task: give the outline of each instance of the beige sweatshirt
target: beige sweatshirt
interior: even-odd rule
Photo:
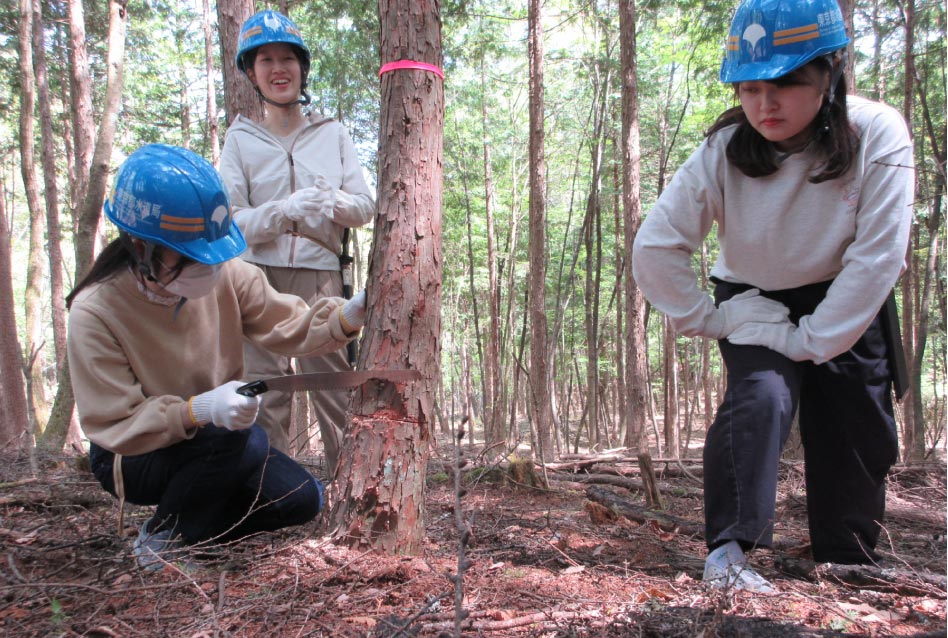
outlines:
[[[69,317],[68,352],[70,371],[81,427],[92,443],[114,452],[129,455],[146,453],[193,437],[182,421],[182,404],[191,397],[233,380],[244,380],[243,337],[278,353],[293,356],[311,356],[337,350],[349,341],[341,326],[338,309],[345,301],[340,298],[323,298],[310,307],[297,296],[281,294],[270,288],[260,268],[236,258],[223,264],[223,272],[213,294],[186,302],[174,319],[175,308],[148,300],[129,271],[123,270],[115,278],[93,285],[80,293],[74,301]]]

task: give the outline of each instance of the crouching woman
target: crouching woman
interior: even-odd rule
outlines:
[[[191,546],[230,540],[311,521],[323,506],[323,485],[300,465],[269,445],[265,431],[255,424],[259,399],[236,393],[244,374],[243,339],[292,357],[336,351],[354,337],[364,320],[364,295],[350,301],[326,297],[311,307],[298,297],[273,291],[259,267],[234,258],[245,250],[245,240],[232,219],[224,185],[213,166],[190,150],[152,143],[137,150],[121,165],[104,213],[119,228],[119,236],[106,247],[66,300],[70,310],[68,345],[69,366],[81,427],[90,441],[91,467],[102,486],[121,500],[157,508],[142,527],[133,549],[141,566],[155,570]]]

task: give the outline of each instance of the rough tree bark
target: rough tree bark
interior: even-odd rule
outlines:
[[[21,100],[20,105],[19,138],[21,169],[29,215],[29,245],[25,294],[25,354],[23,362],[27,385],[28,406],[33,420],[33,434],[42,430],[48,419],[48,407],[45,395],[45,380],[43,372],[44,346],[44,329],[41,312],[43,283],[46,274],[44,261],[45,223],[36,170],[35,143],[35,121],[36,93],[32,46],[33,13],[32,0],[19,0],[19,60]]]
[[[484,416],[486,426],[485,439],[486,444],[490,445],[504,441],[506,435],[503,426],[505,407],[501,401],[501,372],[500,349],[501,338],[500,321],[500,288],[498,280],[494,220],[493,179],[491,161],[491,148],[488,130],[488,113],[486,91],[484,91],[481,100],[481,117],[483,140],[483,152],[486,234],[487,245],[489,330],[486,344],[485,371],[487,377]],[[480,66],[482,88],[486,86],[486,77],[485,64],[482,57]]]
[[[625,445],[631,449],[636,449],[643,478],[650,487],[645,491],[648,507],[662,507],[662,502],[657,488],[650,460],[647,434],[648,402],[647,390],[648,378],[646,328],[647,311],[644,297],[631,274],[631,258],[634,241],[641,223],[642,209],[640,191],[640,144],[636,70],[637,62],[635,41],[636,33],[636,17],[634,0],[621,0],[619,4],[621,73],[622,81],[622,143],[623,181],[622,202],[624,214],[625,253],[628,257],[625,306],[627,310],[626,341],[628,352],[625,363],[626,391],[623,401],[628,420]]]
[[[252,85],[237,68],[235,59],[238,48],[240,28],[244,21],[255,12],[255,0],[230,0],[226,2],[217,2],[218,26],[221,52],[225,102],[225,115],[228,126],[239,114],[256,121],[262,121],[264,113],[263,104],[254,91]]]
[[[206,141],[210,152],[210,160],[215,167],[219,166],[220,154],[219,135],[220,129],[217,114],[216,92],[214,82],[214,76],[213,35],[211,27],[209,0],[203,0],[203,30],[205,46],[206,97],[207,101]]]
[[[87,193],[94,149],[93,134],[95,129],[92,108],[91,78],[87,53],[83,6],[81,0],[69,0],[68,5],[69,31],[68,54],[69,58],[70,118],[69,127],[72,133],[73,157],[70,185],[70,194],[72,206],[73,232],[77,239],[74,243],[76,270],[75,282],[84,274],[83,260],[93,252],[93,246],[86,247],[78,231],[82,216],[82,206]],[[73,418],[74,400],[65,353],[59,368],[57,393],[55,397],[42,443],[49,449],[62,447],[66,439],[79,436],[77,420]],[[94,242],[96,231],[95,227],[87,237],[89,242]]]
[[[443,82],[432,70],[402,69],[381,75],[381,97],[378,206],[368,277],[368,315],[360,350],[359,367],[420,369],[424,380],[410,384],[368,383],[355,391],[350,405],[351,419],[337,472],[331,518],[336,542],[351,547],[369,547],[386,554],[414,554],[421,551],[425,536],[424,507],[425,476],[429,460],[440,352],[442,252],[441,213],[442,196]],[[379,0],[381,63],[404,60],[442,66],[440,4],[436,1],[405,0]]]
[[[529,300],[530,332],[530,374],[531,392],[529,404],[537,437],[537,454],[545,461],[551,461],[554,453],[552,442],[553,413],[550,383],[546,306],[545,163],[543,71],[543,32],[540,0],[530,0],[528,10],[529,102],[529,154],[530,158],[529,235],[530,296]]]
[[[17,331],[12,278],[11,227],[5,208],[5,197],[0,197],[0,371],[3,381],[0,385],[0,449],[5,450],[25,445],[22,435],[28,430],[29,424],[25,384],[22,373],[21,354]]]
[[[41,154],[44,180],[44,194],[47,236],[46,241],[50,279],[49,289],[57,373],[57,382],[62,376],[63,370],[66,366],[66,319],[60,218],[59,213],[59,195],[57,181],[55,142],[47,70],[44,20],[39,0],[33,0],[33,49],[35,76],[40,113],[42,148]],[[52,411],[47,421],[37,426],[37,441],[42,447],[52,450],[61,450],[68,434],[70,420],[51,418],[57,413]],[[74,443],[78,443],[78,437],[74,436]]]

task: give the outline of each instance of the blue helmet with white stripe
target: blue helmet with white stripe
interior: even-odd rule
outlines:
[[[720,70],[720,81],[727,83],[760,80],[766,81],[781,77],[819,57],[828,55],[846,47],[849,43],[842,14],[836,0],[745,0],[738,8],[732,21],[727,40],[725,57]]]

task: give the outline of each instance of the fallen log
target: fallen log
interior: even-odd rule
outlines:
[[[945,575],[925,571],[867,565],[846,565],[831,563],[817,563],[809,559],[784,556],[776,556],[774,565],[787,574],[815,582],[821,580],[832,580],[838,583],[864,589],[896,593],[913,596],[929,596],[945,599],[948,580]]]
[[[547,477],[552,481],[565,481],[584,484],[600,484],[618,486],[633,491],[645,491],[646,487],[642,480],[608,474],[572,474],[564,475],[551,472]],[[660,481],[656,484],[662,492],[675,496],[682,497],[703,498],[703,489],[674,485]]]
[[[641,524],[655,524],[660,530],[698,537],[703,537],[704,525],[691,521],[685,520],[663,512],[649,509],[631,502],[604,488],[592,486],[586,490],[587,498],[606,507],[618,515]]]

